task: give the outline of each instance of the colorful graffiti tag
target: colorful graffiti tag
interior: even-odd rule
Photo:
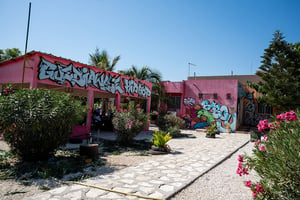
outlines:
[[[230,114],[228,107],[224,105],[220,105],[218,104],[214,101],[211,102],[207,100],[203,100],[200,104],[196,104],[196,100],[193,98],[184,98],[184,104],[186,107],[186,111],[190,118],[191,118],[190,121],[192,121],[193,127],[194,129],[201,128],[205,127],[214,122],[216,122],[218,128],[221,132],[225,132],[226,130],[225,126],[229,123],[232,132],[236,130],[236,113]],[[187,118],[187,116],[184,117]]]
[[[222,132],[225,132],[226,129],[222,127],[222,123],[223,121],[224,125],[230,124],[230,125],[231,131],[235,131],[236,127],[236,113],[230,114],[227,106],[223,105],[222,106],[218,104],[214,101],[210,102],[207,100],[205,100],[201,102],[201,104],[204,110],[211,111],[213,116],[217,121],[216,121],[218,129]],[[232,118],[232,122],[230,123],[229,122]]]
[[[39,80],[43,80],[48,79],[62,85],[66,85],[68,81],[72,87],[75,85],[86,88],[90,86],[97,89],[115,94],[117,92],[120,94],[126,93],[131,95],[138,94],[138,96],[146,98],[151,96],[151,92],[150,88],[146,85],[140,82],[137,83],[134,79],[127,79],[123,78],[123,85],[122,83],[120,75],[112,74],[104,71],[96,72],[92,69],[85,67],[76,67],[71,63],[68,65],[64,65],[58,62],[55,63],[55,64],[48,61],[41,57],[41,60],[39,64],[39,72],[38,76]]]

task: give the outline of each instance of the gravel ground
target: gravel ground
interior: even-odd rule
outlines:
[[[244,185],[244,181],[251,180],[259,180],[252,170],[249,175],[240,177],[236,172],[238,161],[237,162],[238,155],[245,153],[250,154],[254,144],[249,142],[248,144],[236,152],[232,156],[216,167],[196,180],[190,185],[186,188],[175,195],[171,200],[252,200],[252,194],[251,190]]]

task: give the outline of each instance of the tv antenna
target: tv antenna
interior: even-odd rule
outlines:
[[[188,76],[190,76],[190,66],[197,66],[197,65],[189,62],[188,64],[189,70]]]

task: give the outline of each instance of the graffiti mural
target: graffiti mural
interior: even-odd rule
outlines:
[[[195,105],[195,99],[193,98],[184,98],[184,104],[185,106],[189,106],[190,107]]]
[[[222,132],[225,132],[225,128],[224,127],[228,124],[230,124],[231,131],[235,131],[236,127],[236,113],[230,114],[227,106],[223,105],[222,106],[218,104],[214,101],[210,102],[207,100],[205,100],[201,102],[201,106],[202,106],[204,110],[209,111],[213,114],[212,115],[216,120],[217,125],[218,129]],[[229,123],[230,119],[233,122]],[[222,127],[222,121],[224,125]]]
[[[137,83],[134,79],[128,80],[123,78],[123,84],[122,86],[121,76],[109,73],[104,71],[96,72],[92,69],[85,67],[76,67],[71,63],[68,65],[64,65],[58,62],[52,63],[48,61],[41,57],[41,60],[39,64],[39,72],[38,76],[39,80],[43,80],[48,79],[57,83],[61,85],[66,85],[68,81],[72,87],[76,85],[83,88],[91,87],[114,94],[117,92],[122,95],[125,92],[132,95],[137,94],[138,96],[146,98],[151,96],[151,91],[149,87],[144,84],[139,82]]]
[[[139,82],[140,83],[136,83],[135,80],[131,79],[130,80],[126,79],[123,79],[125,91],[127,94],[131,94],[133,95],[135,93],[142,97],[147,97],[151,96],[151,90],[145,85]]]

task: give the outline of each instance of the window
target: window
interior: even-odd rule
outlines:
[[[168,101],[167,104],[168,108],[175,109],[180,109],[181,101],[181,97],[179,96],[170,96],[172,97],[168,97]]]
[[[258,113],[265,114],[272,114],[273,108],[270,106],[263,104],[258,104]]]

